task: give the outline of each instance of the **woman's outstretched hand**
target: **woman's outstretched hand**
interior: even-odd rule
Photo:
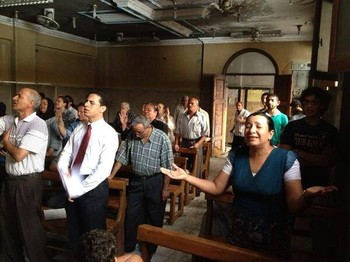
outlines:
[[[328,186],[324,187],[320,186],[315,186],[307,188],[304,193],[304,197],[309,198],[309,197],[320,196],[326,195],[338,190],[338,188],[337,187],[332,185],[333,186]]]
[[[185,180],[188,175],[186,171],[179,167],[174,163],[171,165],[173,166],[173,170],[171,170],[164,168],[161,167],[160,170],[162,173],[168,176],[173,179],[180,180]]]

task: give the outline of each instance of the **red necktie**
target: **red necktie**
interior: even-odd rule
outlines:
[[[80,167],[81,163],[82,163],[86,152],[87,146],[88,146],[91,134],[91,125],[88,125],[87,130],[83,138],[81,143],[76,157],[74,161],[73,166],[78,167]]]

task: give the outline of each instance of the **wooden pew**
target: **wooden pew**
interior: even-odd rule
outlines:
[[[127,203],[126,194],[126,188],[128,181],[127,179],[113,178],[115,179],[109,180],[109,187],[110,191],[118,191],[117,195],[111,195],[109,199],[108,206],[109,212],[111,212],[113,216],[107,218],[106,222],[107,226],[107,230],[110,230],[115,236],[117,240],[118,255],[122,255],[124,252],[124,226],[126,207]],[[49,251],[56,251],[66,253],[70,253],[70,249],[68,240],[66,237],[68,233],[67,226],[67,221],[65,218],[63,219],[43,220],[43,224],[44,228],[48,234],[50,236],[47,247]],[[46,180],[56,182],[61,182],[58,172],[54,172],[45,170],[43,173],[43,179]],[[43,206],[43,210],[48,209],[47,207]]]
[[[210,163],[210,159],[212,151],[212,145],[211,140],[207,141],[204,141],[203,144],[203,159],[201,167],[201,172],[203,180],[204,179],[208,179],[209,173]]]
[[[217,196],[208,194],[208,193],[205,194],[205,198],[207,201],[207,210],[205,216],[206,214],[206,221],[204,229],[204,232],[202,232],[202,236],[206,238],[212,239],[214,238],[217,240],[224,241],[224,240],[217,237],[212,236],[213,217],[214,213],[214,201],[216,201],[224,203],[229,203],[229,204],[233,203],[234,195],[232,191],[228,190],[223,193]]]
[[[308,223],[308,227],[304,227],[303,223],[300,224],[305,228],[300,229],[293,227],[293,235],[299,235],[304,236],[311,237],[310,219],[321,219],[330,220],[334,221],[334,229],[336,233],[336,254],[334,254],[334,261],[336,261],[336,257],[340,261],[344,259],[344,255],[347,251],[348,245],[347,238],[347,234],[349,227],[349,218],[350,220],[349,211],[345,207],[339,206],[334,206],[330,207],[313,205],[304,210],[302,213],[298,214],[297,218],[305,219]],[[321,258],[320,254],[315,253],[313,257]]]
[[[345,253],[347,243],[346,240],[346,234],[348,226],[349,216],[347,211],[340,207],[326,207],[311,205],[301,213],[297,216],[308,218],[323,218],[337,221],[336,222],[336,228],[333,229],[337,231],[337,254],[334,254],[335,257],[340,256]],[[200,236],[208,239],[218,241],[223,243],[227,240],[223,237],[212,235],[213,217],[214,213],[213,207],[214,201],[229,204],[233,203],[234,195],[230,189],[222,194],[216,196],[208,194],[205,195],[207,202],[206,222],[204,228],[202,232],[200,232]],[[322,259],[322,256],[319,254],[305,251],[301,251],[292,247],[292,258],[288,261],[318,261]],[[310,232],[300,232],[294,229],[293,231],[293,235],[298,235],[307,236],[311,237]]]
[[[165,214],[169,216],[168,221],[168,222],[171,226],[175,221],[176,219],[182,215],[184,211],[185,189],[185,181],[181,180],[173,180],[173,178],[170,182],[169,188],[170,194],[169,198],[170,200],[170,210],[165,212]],[[187,158],[178,156],[174,156],[174,163],[181,168],[185,170],[187,170]],[[177,199],[177,203],[176,205],[176,201]]]
[[[127,182],[123,179],[114,178],[114,179],[109,180],[109,187],[110,191],[118,191],[118,196],[110,196],[108,203],[108,207],[111,212],[115,214],[115,218],[107,218],[106,222],[107,226],[107,230],[108,230],[114,234],[117,240],[118,255],[124,254],[124,226],[126,210],[127,202],[126,190]]]
[[[144,224],[139,226],[137,236],[138,241],[141,243],[142,254],[142,258],[144,262],[150,261],[150,256],[148,248],[149,244],[157,245],[194,255],[194,256],[207,258],[216,261],[240,261],[244,262],[253,261],[269,261],[274,262],[281,261],[281,259],[251,250],[246,249],[227,244],[222,243],[191,235],[181,233]]]
[[[184,154],[185,157],[187,155],[192,156],[192,170],[189,174],[196,176],[198,168],[201,168],[201,166],[198,167],[198,149],[194,148],[188,148],[180,147],[178,151],[176,153]],[[196,188],[188,183],[186,181],[185,186],[185,205],[187,205],[191,200],[195,198],[196,194]]]

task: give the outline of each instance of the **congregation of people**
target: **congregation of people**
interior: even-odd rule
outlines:
[[[0,127],[6,171],[2,174],[2,183],[0,205],[0,229],[2,248],[7,261],[48,261],[45,251],[46,237],[42,222],[42,196],[43,181],[41,173],[46,169],[59,173],[63,187],[62,192],[52,202],[52,208],[64,207],[67,215],[68,236],[71,249],[77,261],[142,261],[139,256],[131,253],[140,254],[140,246],[137,240],[138,225],[145,224],[162,227],[165,215],[166,202],[169,197],[170,179],[183,180],[197,188],[197,196],[202,192],[219,196],[231,186],[234,196],[227,235],[227,243],[281,257],[290,257],[291,231],[296,216],[312,204],[317,203],[337,191],[331,174],[337,158],[338,130],[323,119],[331,100],[329,93],[318,87],[309,87],[290,103],[292,115],[288,116],[279,110],[280,101],[277,95],[272,93],[263,93],[261,99],[263,108],[253,113],[245,109],[242,101],[236,100],[235,107],[232,148],[222,169],[212,181],[202,177],[200,168],[191,176],[194,164],[188,154],[188,170],[184,170],[174,164],[174,156],[181,147],[198,149],[198,167],[203,161],[203,143],[210,138],[210,116],[201,106],[198,98],[184,95],[171,116],[171,108],[162,102],[147,102],[143,104],[140,115],[125,101],[120,104],[120,108],[111,123],[103,117],[109,105],[108,97],[100,90],[91,90],[76,106],[71,95],[61,95],[51,99],[31,88],[21,88],[12,99],[13,114],[0,116]],[[131,166],[131,174],[128,178],[128,190],[126,211],[124,248],[127,255],[118,258],[113,235],[107,233],[106,219],[109,194],[108,181],[118,176],[118,172],[125,165]],[[326,247],[329,240],[315,232],[312,237],[318,239],[316,249],[320,250]],[[313,221],[315,231],[326,223]],[[158,246],[150,246],[151,255],[156,252]]]

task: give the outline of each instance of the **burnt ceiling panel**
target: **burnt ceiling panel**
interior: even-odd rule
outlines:
[[[268,38],[274,38],[278,41],[287,38],[303,39],[312,37],[315,0],[196,0],[104,0],[99,1],[81,0],[48,0],[48,3],[1,7],[1,4],[13,2],[10,0],[0,0],[0,15],[6,17],[14,18],[39,25],[38,16],[47,16],[47,18],[41,18],[41,24],[48,27],[49,23],[60,25],[58,31],[97,41],[117,41],[122,34],[124,39],[135,39],[139,38],[141,42],[146,39],[152,40],[225,37],[236,39],[246,39],[263,41]],[[53,10],[54,15],[46,13],[48,9]]]

